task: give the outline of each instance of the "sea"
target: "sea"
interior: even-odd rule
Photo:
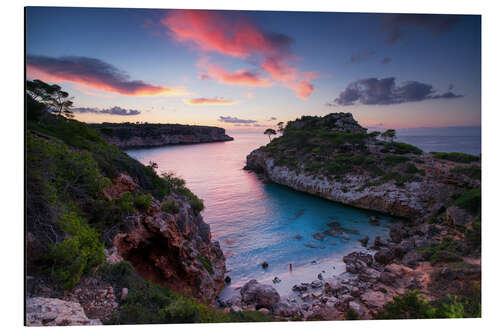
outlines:
[[[235,141],[186,145],[178,145],[125,151],[132,157],[146,165],[151,161],[158,163],[158,173],[171,171],[185,180],[188,187],[204,201],[205,208],[202,213],[205,222],[210,224],[213,240],[219,241],[227,260],[226,265],[231,281],[223,291],[220,297],[228,297],[251,278],[274,286],[282,296],[290,295],[292,286],[301,282],[310,282],[318,278],[319,273],[325,278],[345,272],[345,266],[341,259],[346,253],[363,249],[358,239],[369,236],[371,241],[377,236],[387,236],[391,224],[395,222],[394,218],[368,211],[350,207],[289,189],[280,185],[263,183],[254,173],[244,170],[246,156],[252,151],[269,142],[268,136],[258,133],[229,133]],[[481,137],[401,136],[397,140],[415,145],[426,151],[456,151],[479,155],[481,151]],[[351,234],[348,239],[326,237],[321,241],[314,238],[313,234],[327,230],[329,222],[339,222],[342,227],[357,230],[360,234]],[[376,215],[381,225],[370,224],[370,217]],[[267,269],[262,267],[263,261],[268,263]]]

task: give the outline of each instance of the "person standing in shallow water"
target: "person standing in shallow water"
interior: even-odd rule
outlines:
[[[292,272],[292,265],[290,262],[289,267],[289,271]]]

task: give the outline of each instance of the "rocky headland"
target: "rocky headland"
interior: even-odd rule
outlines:
[[[337,320],[342,319],[480,317],[481,273],[481,170],[479,157],[457,153],[426,153],[408,144],[378,139],[379,133],[369,133],[356,122],[350,113],[335,113],[322,117],[304,117],[288,123],[281,136],[248,155],[246,168],[261,175],[263,180],[280,184],[337,202],[394,216],[401,219],[391,227],[388,237],[371,239],[367,237],[359,240],[366,250],[352,252],[342,258],[347,270],[339,275],[327,276],[325,269],[318,269],[318,280],[305,282],[293,287],[291,295],[285,299],[275,296],[275,288],[251,281],[240,290],[240,295],[227,300],[221,300],[221,305],[234,309],[255,309],[285,320]],[[330,237],[340,238],[346,232],[340,222],[333,222],[325,232],[314,237],[319,240]],[[378,223],[374,215],[369,223]]]
[[[252,152],[247,157],[246,168],[261,174],[268,180],[291,188],[355,207],[371,210],[411,220],[423,221],[441,211],[452,201],[452,195],[464,190],[480,187],[480,178],[475,176],[480,169],[479,158],[471,156],[465,163],[452,157],[446,160],[447,155],[439,155],[422,152],[419,148],[404,143],[379,140],[375,134],[370,134],[354,120],[350,113],[335,113],[322,117],[305,117],[288,123],[282,136],[274,139],[271,143]]]
[[[91,126],[99,131],[106,141],[117,146],[122,149],[143,148],[155,147],[168,145],[206,143],[213,142],[231,141],[233,138],[227,135],[224,128],[209,126],[181,125],[182,124],[151,124],[143,123],[139,124],[131,123],[104,123],[102,124],[92,124]]]

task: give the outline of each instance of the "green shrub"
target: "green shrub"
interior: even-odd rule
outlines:
[[[111,284],[115,290],[121,290],[128,287],[129,293],[126,299],[121,301],[112,319],[105,324],[145,324],[190,323],[241,322],[264,321],[269,321],[273,319],[258,312],[248,312],[250,311],[224,313],[206,305],[198,303],[194,300],[176,293],[165,287],[161,287],[143,279],[129,262],[123,261],[116,264],[103,264],[99,269],[98,273],[103,279]]]
[[[419,170],[414,164],[410,163],[406,166],[405,173],[412,174],[414,174],[419,172]]]
[[[209,258],[198,255],[197,257],[199,261],[203,264],[204,267],[210,274],[214,274],[213,267],[211,262]]]
[[[386,155],[388,156],[384,156],[383,161],[387,164],[391,166],[395,165],[409,161],[409,158],[404,156],[392,155]]]
[[[480,248],[481,244],[481,219],[479,218],[472,223],[471,228],[467,230],[465,235],[468,242],[472,243],[475,248]]]
[[[465,309],[469,301],[467,298],[448,295],[438,301],[432,302],[428,302],[423,295],[419,295],[417,290],[409,290],[403,295],[398,295],[390,302],[384,305],[383,309],[375,315],[375,319],[420,319],[443,318],[462,318],[471,316],[475,316],[471,313],[467,313]]]
[[[458,166],[450,169],[450,172],[457,175],[464,175],[470,178],[478,180],[481,180],[481,167],[476,165],[472,165],[470,166]]]
[[[424,296],[418,294],[416,290],[408,291],[403,295],[398,295],[394,297],[393,301],[385,304],[382,310],[378,312],[375,316],[376,319],[422,319],[435,318],[435,309],[426,301]]]
[[[202,199],[199,198],[187,188],[184,187],[178,191],[178,193],[187,197],[188,197],[191,208],[194,210],[195,214],[199,214],[204,208],[204,204]]]
[[[359,319],[359,315],[353,310],[350,308],[348,308],[347,312],[346,310],[345,319],[348,320],[357,320]]]
[[[458,206],[469,211],[470,213],[475,214],[479,214],[481,210],[481,187],[469,190],[463,192],[458,196],[454,202],[454,205]]]
[[[135,212],[134,205],[134,197],[132,193],[128,191],[125,191],[116,201],[117,207],[119,208],[120,212],[123,212],[125,216],[129,215],[131,215]]]
[[[177,204],[174,199],[170,199],[163,203],[160,209],[164,212],[171,214],[176,214],[179,212],[179,208]]]
[[[444,237],[439,244],[433,244],[427,247],[421,248],[417,250],[425,259],[430,261],[432,265],[434,265],[439,262],[454,262],[463,261],[462,256],[461,247],[458,242],[453,239],[449,237]]]
[[[74,287],[79,281],[83,273],[88,273],[90,269],[102,263],[105,257],[104,250],[104,245],[100,242],[98,234],[81,218],[75,212],[70,212],[60,216],[59,223],[61,227],[70,236],[61,242],[55,245],[51,246],[48,257],[54,268],[53,273],[54,278],[65,290]]]
[[[384,153],[391,152],[393,152],[397,154],[414,154],[418,155],[422,154],[423,151],[419,148],[409,144],[401,142],[388,142],[384,144],[384,148],[380,151]]]
[[[134,205],[137,209],[145,211],[146,210],[150,208],[151,204],[152,197],[151,194],[136,194],[134,200]]]
[[[456,152],[447,153],[443,152],[431,152],[431,153],[435,158],[453,161],[455,162],[468,163],[480,161],[480,157],[468,154]]]

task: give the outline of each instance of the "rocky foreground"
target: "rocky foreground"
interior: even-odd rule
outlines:
[[[233,138],[227,135],[224,129],[219,127],[172,124],[145,124],[123,123],[118,124],[110,123],[90,125],[99,130],[103,136],[109,143],[117,146],[122,149],[141,148],[157,147],[166,145],[187,144],[203,143],[227,141],[233,140]]]
[[[434,253],[432,249],[442,244],[446,237],[457,235],[453,228],[445,225],[429,224],[410,226],[398,223],[391,228],[389,237],[385,240],[378,237],[366,244],[366,251],[356,251],[344,256],[343,260],[346,265],[346,271],[338,276],[326,276],[325,271],[318,270],[318,280],[302,283],[293,287],[290,296],[284,300],[272,286],[259,283],[255,280],[251,280],[240,289],[240,294],[218,302],[229,311],[255,310],[271,315],[280,320],[333,320],[356,319],[374,319],[394,297],[403,295],[410,290],[416,290],[430,301],[440,300],[448,295],[473,294],[481,279],[481,271],[480,260],[472,258],[473,245],[466,242],[456,242],[464,248],[463,253],[469,252],[471,256],[463,257],[446,251]],[[449,256],[431,263],[429,259],[436,256]]]

